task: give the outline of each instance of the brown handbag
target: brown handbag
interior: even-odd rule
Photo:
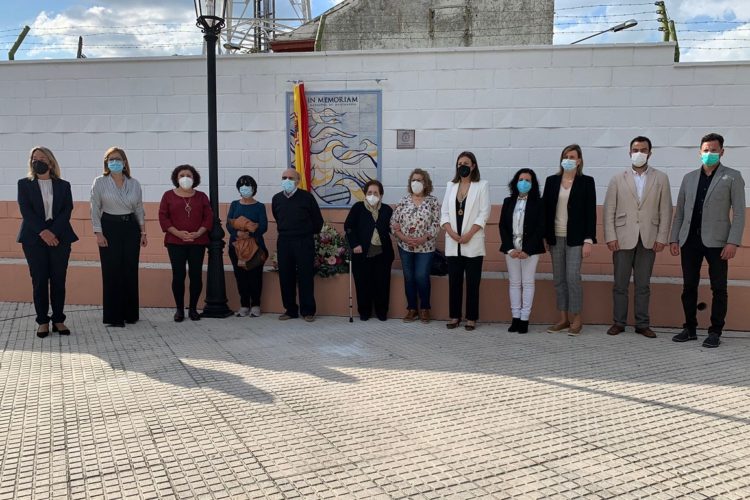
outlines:
[[[233,243],[237,256],[238,266],[247,270],[251,270],[263,265],[266,261],[268,257],[268,253],[259,245],[255,237],[250,236],[240,237]],[[242,216],[232,221],[232,226],[239,231],[245,231],[249,232],[249,226],[253,222]]]

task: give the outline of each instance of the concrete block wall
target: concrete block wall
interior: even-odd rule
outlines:
[[[408,174],[415,166],[429,170],[436,186],[435,195],[442,198],[458,152],[468,149],[476,152],[483,178],[490,180],[494,225],[509,180],[518,167],[533,167],[542,180],[556,171],[561,147],[575,141],[583,146],[586,172],[594,176],[600,205],[610,178],[628,165],[628,140],[637,135],[649,135],[655,146],[651,164],[669,173],[674,199],[684,173],[698,167],[698,141],[706,132],[715,131],[726,136],[725,164],[741,169],[750,185],[750,170],[746,166],[750,151],[750,62],[674,64],[671,44],[427,49],[420,50],[274,54],[220,57],[217,62],[220,198],[224,204],[237,197],[233,184],[239,175],[250,174],[259,182],[258,199],[268,203],[276,191],[287,158],[285,96],[295,80],[305,80],[307,90],[382,90],[383,106],[382,180],[386,188],[385,202],[394,203],[403,195]],[[77,200],[76,224],[85,240],[74,248],[73,260],[95,260],[86,208],[91,183],[101,170],[103,152],[113,144],[125,147],[134,176],[142,182],[150,214],[169,185],[169,173],[176,164],[191,163],[201,170],[207,185],[206,95],[205,60],[199,56],[171,58],[0,62],[0,257],[23,257],[14,239],[17,229],[16,180],[25,175],[29,150],[35,145],[46,145],[54,151]],[[610,274],[610,254],[600,244],[584,272]],[[144,256],[148,261],[165,261],[157,222],[149,222],[152,248]],[[730,266],[733,279],[750,277],[750,257],[745,247]],[[395,130],[403,128],[416,129],[416,150],[397,150]],[[680,276],[677,260],[660,255],[656,273],[661,276]],[[502,260],[495,254],[488,259],[488,270],[503,270]],[[325,211],[328,220],[343,220],[339,211]],[[497,238],[493,227],[490,242]]]

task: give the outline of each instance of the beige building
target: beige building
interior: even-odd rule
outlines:
[[[554,0],[345,0],[336,6],[290,33],[278,36],[270,45],[274,52],[303,51],[330,51],[353,50],[523,45],[547,45],[552,43],[553,33]]]

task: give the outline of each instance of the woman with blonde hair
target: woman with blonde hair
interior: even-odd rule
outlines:
[[[73,203],[70,183],[62,179],[59,165],[52,151],[45,147],[38,146],[32,149],[29,156],[27,177],[18,180],[18,202],[22,220],[17,240],[22,246],[29,268],[32,281],[34,306],[36,314],[37,336],[41,338],[47,337],[50,331],[49,322],[53,324],[52,330],[62,335],[69,335],[70,331],[65,324],[64,308],[66,288],[66,277],[72,242],[79,240],[70,225]],[[52,316],[48,315],[51,302]]]
[[[126,323],[136,323],[139,318],[138,272],[140,248],[147,246],[147,240],[141,187],[138,181],[131,176],[131,169],[125,152],[117,147],[111,147],[104,154],[102,175],[95,179],[91,191],[91,217],[100,255],[103,286],[103,322],[114,327],[124,327]]]
[[[562,150],[559,171],[546,179],[543,196],[545,215],[545,241],[551,252],[554,283],[557,297],[557,305],[560,315],[558,322],[547,329],[550,334],[568,330],[568,335],[575,336],[580,334],[582,327],[581,311],[582,307],[581,265],[582,259],[590,256],[593,245],[596,241],[596,191],[593,177],[583,174],[583,154],[579,145],[573,143]]]

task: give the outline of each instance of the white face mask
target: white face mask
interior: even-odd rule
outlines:
[[[646,164],[648,160],[648,154],[640,152],[636,152],[631,154],[631,162],[634,167],[639,168]]]
[[[369,204],[373,207],[377,205],[380,200],[379,196],[372,194],[366,196],[366,199]]]
[[[187,190],[191,188],[193,185],[193,179],[190,177],[180,177],[178,181],[179,186],[183,189]]]
[[[412,181],[410,185],[413,193],[418,195],[422,193],[424,186],[422,182],[418,181]]]

